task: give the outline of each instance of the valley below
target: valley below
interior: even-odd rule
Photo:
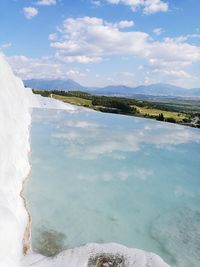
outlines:
[[[131,98],[115,96],[106,96],[94,95],[86,92],[78,91],[71,91],[53,90],[49,91],[43,90],[33,90],[33,93],[41,95],[45,97],[49,97],[74,105],[81,106],[95,110],[103,112],[121,114],[140,117],[154,119],[159,121],[163,121],[171,123],[175,123],[192,127],[200,128],[200,100],[191,97],[159,97],[141,96],[140,94],[138,98]]]

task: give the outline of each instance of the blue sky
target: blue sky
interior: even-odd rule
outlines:
[[[169,83],[189,88],[200,86],[200,0],[194,0],[75,0],[0,0],[0,7],[1,12],[0,19],[0,49],[6,56],[17,75],[24,79],[37,78],[60,78],[64,79],[71,78],[85,86],[102,86],[110,84],[122,84],[132,86],[155,83]]]

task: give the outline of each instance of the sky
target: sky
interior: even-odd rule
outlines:
[[[125,85],[130,86],[146,85],[156,83],[167,83],[188,88],[200,87],[200,0],[194,0],[73,0],[0,0],[0,50],[6,57],[16,74],[23,79],[72,79],[85,86]]]

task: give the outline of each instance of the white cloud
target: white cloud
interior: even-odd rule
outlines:
[[[144,11],[143,9],[144,14],[152,14],[160,12],[167,12],[168,10],[168,4],[166,2],[159,0],[146,0],[144,3]]]
[[[57,34],[55,33],[51,33],[53,34],[49,34],[48,39],[51,41],[55,41],[57,38]]]
[[[8,60],[14,70],[15,74],[23,79],[30,79],[34,78],[39,79],[51,79],[62,78],[60,79],[69,78],[78,78],[78,77],[83,75],[79,70],[75,69],[71,69],[68,67],[56,61],[55,57],[44,57],[39,59],[37,58],[30,58],[23,56],[13,56],[11,57],[7,57]]]
[[[69,66],[60,62],[54,57],[33,58],[29,58],[24,56],[10,56],[12,57],[7,57],[8,62],[9,62],[13,69],[16,75],[24,80],[31,79],[72,79],[81,83],[82,85],[82,81],[88,73],[88,70],[81,70],[81,69],[77,67],[73,67],[73,69],[69,64]]]
[[[168,67],[168,68],[172,69],[174,68],[179,69],[183,67],[188,66],[195,62],[200,60],[200,48],[197,46],[195,46],[185,42],[181,42],[167,38],[164,41],[160,42],[153,42],[149,44],[148,54],[147,57],[149,60],[150,65],[164,68]]]
[[[0,45],[0,51],[2,49],[3,50],[11,47],[12,45],[10,42],[9,43],[5,43]]]
[[[157,35],[158,36],[160,35],[165,31],[161,28],[155,28],[153,31],[153,33]]]
[[[38,59],[28,58],[21,56],[12,57],[9,59],[17,74],[24,79],[34,78],[63,78],[72,77],[79,82],[85,84],[104,86],[108,84],[119,84],[133,86],[143,83],[166,82],[184,86],[185,81],[187,87],[198,86],[199,78],[194,78],[188,67],[193,67],[196,62],[200,62],[200,47],[191,44],[191,38],[200,38],[200,34],[189,34],[185,36],[179,36],[175,38],[166,38],[155,42],[148,33],[135,31],[131,28],[135,23],[132,21],[121,21],[113,23],[94,17],[83,17],[78,19],[71,18],[65,19],[61,28],[56,32],[49,35],[51,45],[55,50],[55,55]],[[86,64],[90,64],[100,62],[104,60],[110,60],[114,57],[122,58],[131,61],[136,59],[138,66],[124,70],[124,72],[114,69],[110,71],[107,75],[93,71],[93,78],[81,78],[88,72],[78,73],[76,69],[69,67],[69,63]],[[124,31],[125,26],[129,30]],[[95,78],[96,73],[98,77]]]
[[[38,0],[36,4],[39,5],[47,5],[45,6],[56,5],[57,4],[57,0],[39,0],[39,2]]]
[[[199,38],[199,34],[192,34],[185,36],[181,36],[174,38],[168,38],[158,41],[154,41],[149,34],[131,29],[124,31],[124,27],[130,27],[134,25],[134,21],[122,21],[111,23],[95,17],[85,17],[75,19],[71,18],[64,20],[62,27],[56,32],[49,35],[51,45],[55,50],[54,56],[38,59],[28,58],[20,56],[10,58],[11,63],[19,76],[23,78],[66,78],[74,74],[73,78],[79,82],[85,84],[105,86],[107,84],[119,84],[132,86],[137,85],[142,83],[167,82],[179,85],[187,82],[187,87],[192,87],[197,85],[199,79],[195,80],[193,76],[189,71],[189,67],[200,60],[200,48],[190,43],[190,38]],[[70,63],[85,64],[90,64],[109,59],[111,63],[112,57],[125,58],[130,61],[136,59],[140,67],[142,61],[142,71],[137,66],[132,69],[128,68],[122,72],[116,70],[115,68],[106,75],[93,72],[92,83],[88,78],[80,79],[85,75],[80,75],[73,69],[66,66]],[[96,74],[102,78],[94,78]],[[84,70],[83,74],[88,74]]]
[[[134,26],[134,22],[132,21],[124,20],[122,21],[118,22],[120,23],[115,24],[117,28],[121,29],[126,28],[128,28]]]
[[[80,70],[76,69],[71,69],[67,71],[66,74],[67,77],[70,78],[74,79],[75,77],[75,79],[79,76],[85,76],[85,74],[83,74]]]
[[[59,41],[51,43],[51,47],[55,48],[57,52],[57,56],[64,59],[64,58],[68,59],[72,61],[73,58],[79,62],[87,63],[88,62],[95,62],[100,60],[107,55],[115,55],[132,54],[136,54],[141,52],[145,43],[148,38],[148,34],[141,32],[126,32],[120,31],[120,28],[129,27],[133,25],[133,21],[120,21],[119,23],[115,23],[111,24],[101,19],[93,17],[84,17],[75,19],[71,18],[65,20],[62,28],[60,31],[61,33]]]
[[[27,19],[31,19],[37,15],[38,14],[38,10],[36,8],[32,7],[24,7],[23,10],[23,12],[25,16]]]
[[[117,23],[109,23],[101,19],[94,17],[84,17],[75,19],[71,18],[65,20],[61,29],[60,30],[59,35],[56,42],[51,42],[51,47],[56,48],[56,56],[57,58],[66,62],[73,62],[86,63],[97,62],[106,57],[115,55],[122,56],[136,56],[147,60],[151,68],[169,68],[173,70],[179,70],[195,62],[200,60],[200,48],[187,42],[188,36],[184,38],[166,38],[162,41],[153,41],[147,33],[130,30],[128,31],[122,31],[121,28],[133,26],[133,21],[121,21]]]
[[[147,15],[156,13],[161,12],[167,12],[169,7],[168,8],[168,3],[162,0],[107,0],[108,3],[113,4],[123,4],[129,6],[132,10],[134,12],[141,8],[143,9],[143,13]]]
[[[185,35],[179,36],[175,38],[166,38],[166,40],[170,40],[173,41],[173,40],[177,42],[178,43],[184,42],[189,40],[192,39],[196,38],[200,38],[200,34],[187,34],[189,35]]]
[[[77,55],[79,56],[73,55],[74,56],[69,56],[65,54],[65,51],[60,51],[58,52],[57,52],[55,56],[57,60],[58,60],[64,63],[74,63],[74,62],[82,64],[94,63],[102,61],[102,58],[100,57],[94,56],[96,57],[91,56]]]
[[[37,78],[43,78],[43,76],[47,76],[45,77],[48,78],[48,72],[51,76],[55,71],[55,75],[58,71],[60,66],[60,64],[52,63],[48,61],[50,60],[46,58],[36,59],[30,58],[23,56],[13,56],[7,58],[9,62],[13,68],[17,76],[21,77],[23,79],[29,79],[34,77]]]
[[[146,179],[152,176],[153,176],[154,172],[153,170],[149,169],[142,168],[140,169],[136,169],[135,171],[135,175],[136,175],[140,178],[138,179],[144,180],[148,180]]]
[[[104,83],[104,86],[109,84],[110,85],[118,85],[129,86],[133,86],[138,85],[138,78],[136,78],[136,76],[134,72],[133,72],[123,71],[125,72],[120,72],[108,73],[108,74],[104,76],[96,75],[96,82],[100,84],[102,84],[101,82],[103,79]]]
[[[92,0],[91,2],[93,6],[98,7],[100,7],[102,4],[100,0]]]
[[[65,121],[63,125],[69,127],[81,128],[86,129],[91,128],[93,129],[101,127],[96,123],[88,121],[83,120],[81,121],[73,122],[75,121],[71,121],[67,120],[69,121]]]
[[[162,69],[164,70],[160,69],[155,69],[151,72],[154,73],[164,75],[166,77],[171,77],[169,78],[173,77],[182,79],[186,79],[191,78],[191,75],[185,71],[181,70],[168,70]]]

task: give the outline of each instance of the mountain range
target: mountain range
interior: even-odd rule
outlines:
[[[133,97],[138,95],[157,96],[180,97],[200,97],[200,88],[187,89],[180,87],[168,84],[161,84],[143,85],[135,87],[130,87],[121,85],[115,86],[115,85],[103,87],[102,88],[98,87],[85,87],[76,82],[71,79],[64,80],[58,79],[51,80],[39,79],[32,79],[30,80],[24,80],[25,86],[35,89],[48,90],[79,91],[83,91],[94,94],[99,95],[120,96],[129,97]]]

